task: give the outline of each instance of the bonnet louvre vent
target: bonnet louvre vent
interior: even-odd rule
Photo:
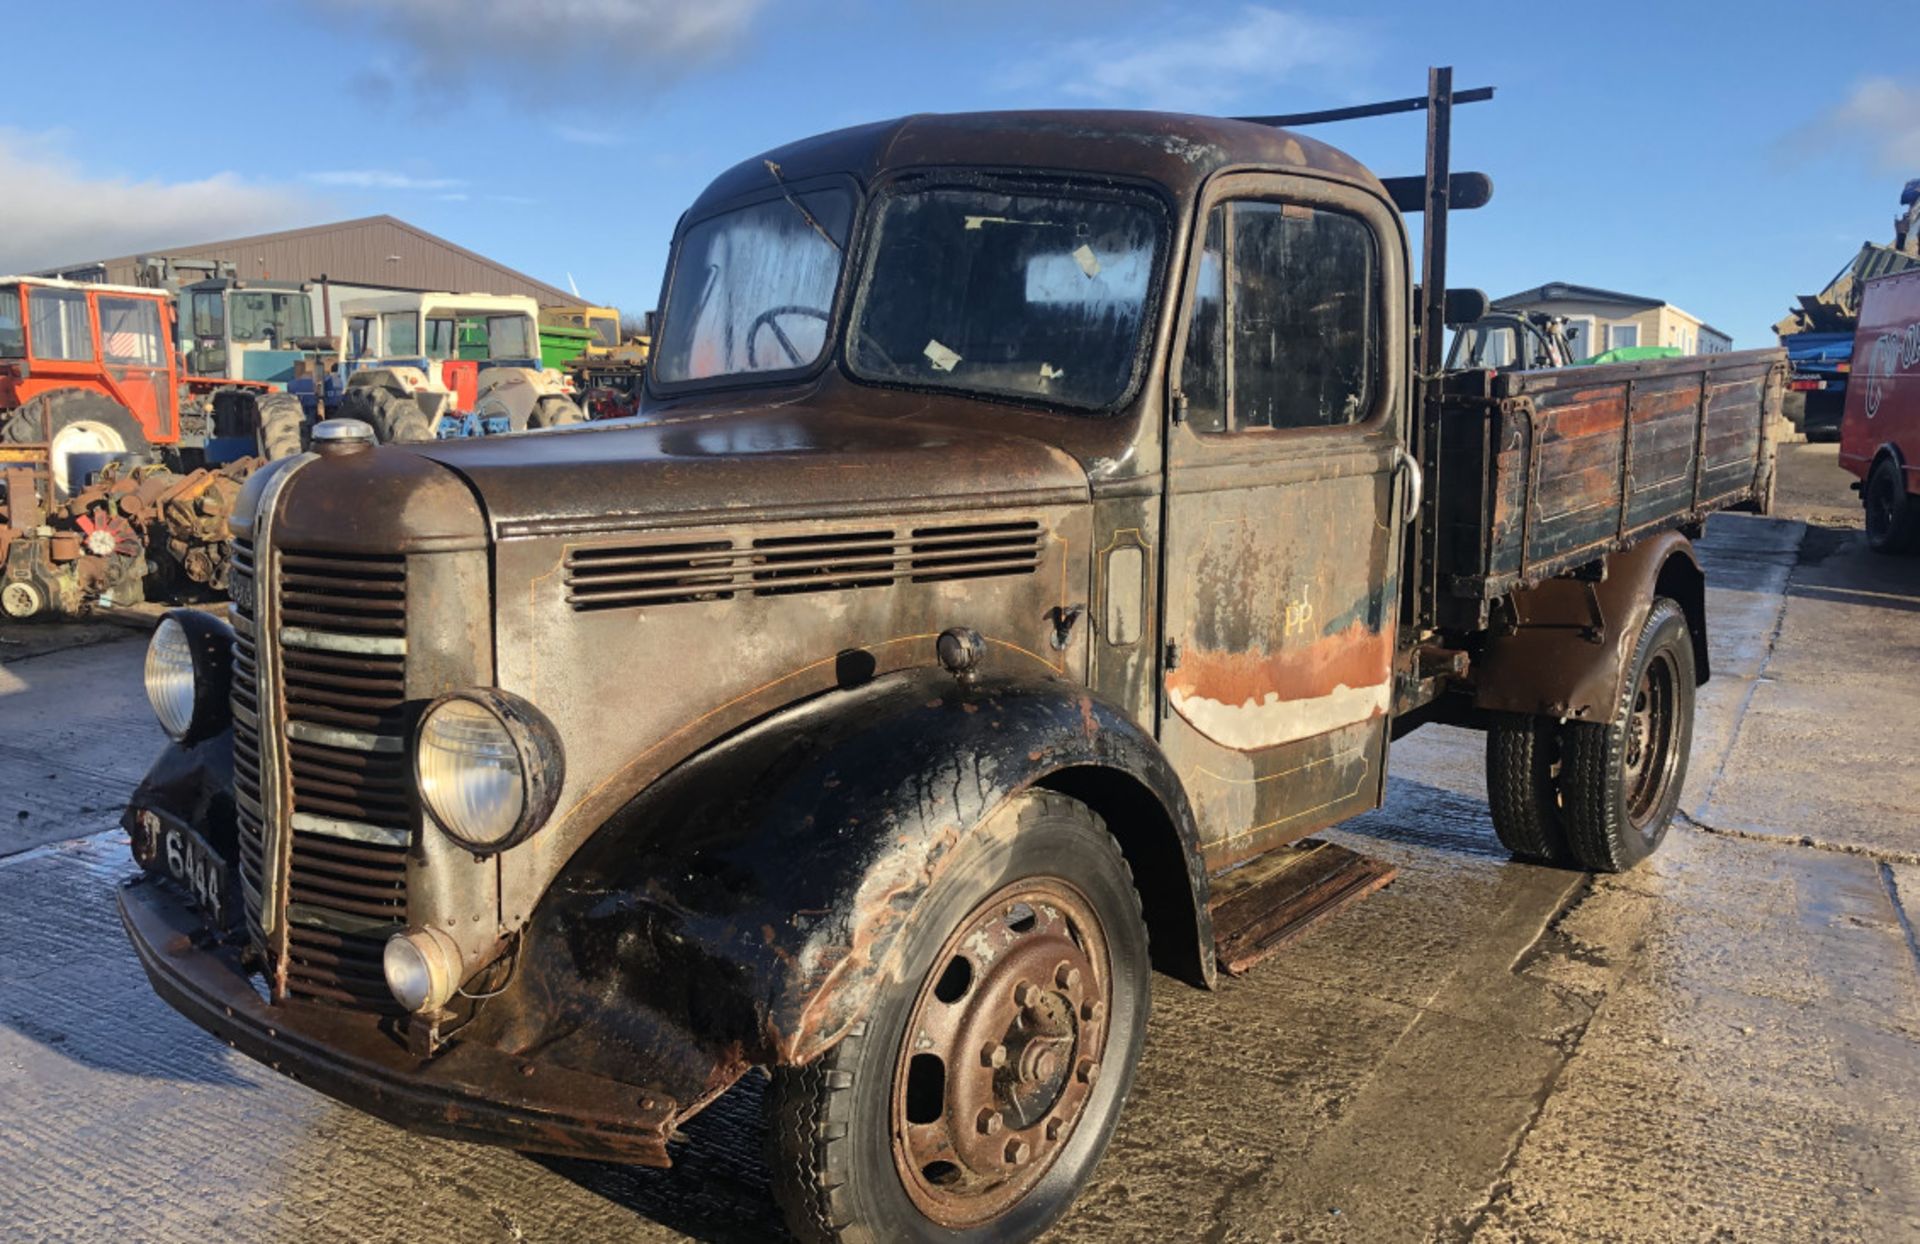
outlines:
[[[764,596],[849,590],[908,582],[925,582],[1032,574],[1038,565],[1041,539],[1039,522],[1025,521],[916,528],[907,533],[883,530],[763,537],[742,545],[726,538],[570,550],[565,564],[569,603],[578,611],[723,600],[740,593]]]

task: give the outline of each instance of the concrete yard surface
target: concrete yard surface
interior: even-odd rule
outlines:
[[[1879,559],[1863,549],[1830,446],[1787,446],[1790,517],[1715,517],[1704,542],[1714,680],[1703,689],[1682,817],[1652,861],[1609,878],[1516,864],[1497,846],[1486,818],[1480,735],[1431,727],[1394,744],[1388,806],[1329,835],[1400,867],[1396,882],[1212,994],[1156,979],[1147,1053],[1110,1153],[1052,1241],[1920,1240],[1920,779],[1913,742],[1920,737],[1920,560]],[[669,1172],[556,1160],[412,1136],[338,1105],[226,1049],[153,997],[117,924],[112,890],[132,869],[113,819],[161,738],[140,693],[137,637],[17,658],[0,669],[0,1237],[13,1240],[745,1241],[782,1239],[761,1154],[761,1080],[753,1074],[688,1126]]]

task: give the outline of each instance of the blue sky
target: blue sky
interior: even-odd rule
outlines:
[[[1905,35],[1911,8],[1893,3],[1670,3],[1663,5],[1271,4],[1063,0],[882,3],[878,0],[330,0],[162,5],[116,2],[31,6],[8,17],[13,48],[111,47],[127,63],[107,73],[75,73],[70,56],[14,56],[11,98],[0,125],[0,271],[380,212],[391,213],[532,274],[633,311],[653,305],[674,220],[712,174],[744,157],[805,134],[915,111],[1064,106],[1145,107],[1232,113],[1299,110],[1421,92],[1428,63],[1455,64],[1458,86],[1494,84],[1499,96],[1456,115],[1456,166],[1491,172],[1497,192],[1490,208],[1457,218],[1452,278],[1498,295],[1557,279],[1666,298],[1755,347],[1796,294],[1819,288],[1863,240],[1887,241],[1901,183],[1920,174],[1920,66]],[[1404,116],[1318,130],[1384,174],[1418,172],[1420,124]]]

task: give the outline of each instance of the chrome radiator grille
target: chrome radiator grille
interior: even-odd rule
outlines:
[[[268,676],[278,684],[258,693],[258,635],[236,654],[236,789],[241,811],[241,864],[250,929],[287,996],[395,1011],[379,965],[385,941],[406,919],[406,868],[416,815],[404,740],[409,723],[405,678],[405,560],[402,556],[337,554],[275,547],[263,570],[252,548],[237,545],[235,567],[249,578],[253,597],[273,590],[275,608],[262,611],[279,622]],[[290,815],[284,828],[268,825],[272,813],[262,807],[260,765],[285,757],[280,783]],[[262,921],[262,904],[277,900],[280,921]],[[260,730],[279,730],[273,747],[261,747]],[[251,624],[253,612],[236,609],[236,620]],[[286,870],[262,884],[268,865]],[[265,714],[255,711],[254,699],[266,701]],[[262,925],[280,930],[274,938],[263,934]]]

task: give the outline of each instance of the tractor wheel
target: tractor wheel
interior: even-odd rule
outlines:
[[[11,414],[0,429],[0,442],[25,443],[48,440],[55,500],[63,500],[86,485],[86,479],[71,479],[71,460],[77,456],[132,454],[149,457],[152,447],[137,420],[125,408],[102,394],[80,389],[65,389],[39,395]]]
[[[548,395],[538,398],[528,417],[527,428],[534,429],[562,426],[584,422],[585,418],[579,407],[569,398],[558,395]]]
[[[378,443],[432,440],[431,428],[418,406],[411,398],[381,386],[364,385],[348,389],[342,402],[339,416],[358,419],[371,425]]]
[[[807,1244],[990,1244],[1033,1239],[1065,1212],[1100,1160],[1115,1127],[1144,1043],[1150,974],[1140,900],[1121,850],[1097,814],[1065,795],[1033,791],[1016,798],[990,823],[963,839],[900,935],[901,957],[884,975],[869,1013],[814,1063],[775,1069],[770,1094],[769,1154],[776,1198],[794,1235]]]
[[[286,393],[270,393],[259,398],[256,405],[256,437],[260,455],[270,462],[301,453],[305,418],[303,409],[297,397]]]

